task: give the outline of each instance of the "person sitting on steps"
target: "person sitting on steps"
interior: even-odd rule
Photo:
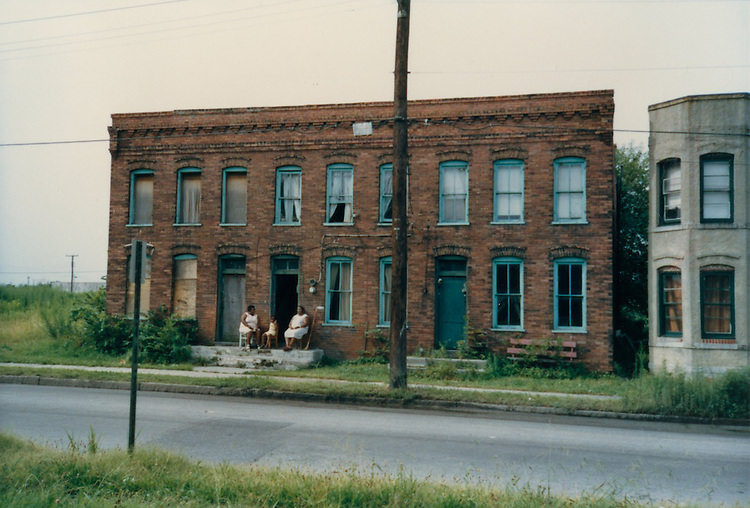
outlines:
[[[274,315],[270,316],[269,326],[268,330],[262,334],[261,341],[261,347],[264,348],[270,349],[272,339],[275,343],[277,340],[278,328],[278,324],[276,319]]]
[[[259,317],[255,312],[255,306],[250,304],[247,308],[247,312],[243,313],[239,329],[240,335],[246,337],[246,347],[255,349],[260,339],[261,324]]]
[[[298,340],[305,336],[309,330],[309,317],[306,313],[304,307],[300,305],[297,308],[297,313],[290,319],[289,327],[284,334],[285,342],[284,351],[289,351],[291,350],[295,340]]]

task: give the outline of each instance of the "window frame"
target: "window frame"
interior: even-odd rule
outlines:
[[[302,196],[302,169],[300,166],[288,165],[286,166],[281,166],[276,169],[275,209],[274,220],[274,226],[301,226]],[[295,175],[299,181],[299,193],[298,197],[281,197],[282,183],[282,175]],[[294,200],[298,201],[298,220],[281,220],[282,205],[288,200]]]
[[[677,225],[681,224],[682,208],[682,174],[681,159],[672,157],[657,162],[658,172],[658,186],[657,191],[659,194],[658,225],[662,226]],[[676,167],[680,177],[680,187],[677,192],[673,191],[669,193],[665,190],[666,175],[667,171]],[[680,204],[678,210],[678,217],[671,219],[666,218],[667,194],[679,194],[680,198]]]
[[[222,188],[221,211],[221,226],[243,226],[247,225],[247,206],[248,202],[247,183],[247,175],[248,173],[247,168],[236,166],[238,167],[226,167],[222,172]],[[245,214],[244,222],[227,222],[227,178],[229,174],[245,174],[245,202],[244,206]]]
[[[153,226],[154,182],[154,171],[150,169],[137,169],[130,172],[129,206],[128,213],[128,226]],[[151,221],[147,223],[135,222],[137,204],[136,182],[141,178],[151,176],[151,211],[150,213]]]
[[[354,178],[354,168],[353,164],[345,163],[335,163],[327,166],[326,191],[326,197],[325,220],[324,225],[354,225],[354,194],[353,192],[354,186],[353,182]],[[351,173],[350,186],[348,190],[347,188],[349,200],[334,200],[332,194],[332,175],[335,173]],[[347,203],[350,207],[351,220],[347,221],[345,219],[340,222],[330,222],[330,209],[331,205],[343,203],[345,207]]]
[[[198,257],[194,254],[181,254],[173,256],[172,289],[172,313],[182,319],[193,319],[197,317],[197,286],[198,278],[197,274],[198,266]],[[185,280],[195,280],[196,287],[194,296],[195,300],[193,304],[192,313],[181,314],[178,311],[175,299],[177,292],[178,281],[182,281]],[[178,279],[177,276],[177,266],[180,261],[188,261],[193,259],[196,263],[196,275],[195,279],[182,278]]]
[[[177,173],[177,183],[176,210],[175,225],[182,226],[200,226],[202,222],[200,222],[202,199],[202,170],[197,167],[186,167],[178,169]],[[186,175],[198,175],[199,180],[201,183],[198,208],[198,222],[186,222],[182,221],[182,217],[183,181]]]
[[[469,210],[469,165],[468,161],[454,160],[441,162],[439,166],[439,210],[438,225],[469,225],[469,218],[468,214]],[[456,193],[448,194],[444,192],[443,184],[446,171],[451,170],[459,170],[464,169],[464,183],[465,191],[461,194]],[[463,219],[449,221],[445,219],[445,214],[446,210],[445,203],[445,199],[447,195],[454,196],[464,196],[464,206]]]
[[[492,329],[506,331],[524,331],[524,267],[523,259],[515,257],[501,257],[493,259],[492,268],[493,299],[492,322]],[[511,292],[510,287],[506,293],[500,293],[498,288],[497,271],[500,265],[506,266],[508,271],[510,266],[519,266],[519,287],[517,293]],[[519,324],[499,324],[498,308],[501,297],[509,299],[516,297],[520,300],[519,311]]]
[[[554,197],[553,224],[587,224],[587,198],[586,189],[587,185],[586,174],[586,159],[581,157],[562,157],[554,160]],[[564,191],[560,191],[560,170],[565,166],[580,165],[582,189],[574,191],[570,190]],[[560,200],[563,195],[571,196],[574,194],[581,194],[581,201],[582,217],[560,217]]]
[[[554,278],[553,282],[554,286],[553,290],[554,300],[553,331],[558,332],[583,333],[587,332],[587,263],[586,259],[571,257],[554,259]],[[581,266],[581,295],[567,294],[560,294],[559,287],[559,271],[562,266],[572,266],[575,265]],[[581,326],[564,326],[559,323],[559,316],[560,298],[566,298],[571,299],[580,297],[581,301]]]
[[[700,170],[699,174],[700,186],[700,219],[701,223],[734,223],[734,173],[733,169],[734,158],[733,154],[723,153],[711,153],[700,156]],[[726,162],[728,171],[728,188],[726,191],[729,203],[729,218],[707,218],[704,216],[705,208],[704,210],[705,192],[706,194],[704,178],[705,177],[704,170],[706,162],[718,162],[716,161]]]
[[[682,338],[684,329],[682,289],[681,270],[673,267],[666,267],[659,270],[658,275],[659,291],[658,295],[659,309],[659,336]],[[667,288],[666,282],[667,276],[675,276],[679,277],[680,287],[679,285],[680,297],[679,302],[669,302],[666,296],[668,290],[675,290],[675,288]],[[669,312],[667,312],[670,307],[675,307],[679,309],[679,331],[669,331],[667,324]]]
[[[393,163],[385,163],[380,166],[379,171],[379,211],[378,220],[379,224],[392,224],[393,188]],[[391,172],[391,185],[390,189],[385,189],[383,184],[384,176],[387,172]],[[390,199],[391,211],[391,218],[384,217],[387,207],[385,204],[387,199]]]
[[[379,296],[378,300],[379,304],[378,322],[378,326],[390,326],[390,307],[392,291],[391,281],[387,282],[390,289],[386,289],[386,268],[387,266],[391,267],[391,276],[392,274],[392,256],[381,257],[379,261]]]
[[[342,256],[334,256],[326,259],[325,320],[325,324],[341,326],[352,326],[353,288],[353,258]],[[331,301],[335,293],[345,293],[349,294],[349,306],[348,311],[349,319],[331,319],[331,309],[332,311]],[[349,273],[350,279],[348,289],[332,289],[331,268],[332,264],[349,265]]]
[[[736,309],[735,280],[735,272],[733,268],[722,268],[720,269],[701,269],[700,274],[700,302],[701,324],[701,337],[704,339],[715,339],[736,340],[736,329],[735,325]],[[728,277],[729,281],[729,285],[728,289],[730,300],[728,304],[706,302],[706,278],[709,276],[716,276],[718,275],[724,275]],[[706,331],[706,305],[720,306],[729,307],[730,311],[729,322],[730,328],[730,332],[726,333]]]
[[[525,220],[524,216],[525,182],[525,162],[521,159],[498,159],[493,164],[493,211],[492,224],[523,224]],[[520,166],[520,190],[499,191],[498,187],[498,173],[504,169],[509,169],[515,166]],[[512,219],[510,215],[506,218],[499,217],[498,202],[498,197],[502,195],[509,196],[509,200],[513,196],[520,196],[520,216]]]

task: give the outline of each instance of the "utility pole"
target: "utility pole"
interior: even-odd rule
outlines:
[[[392,210],[393,214],[392,235],[392,277],[390,343],[390,389],[407,388],[406,354],[406,346],[407,332],[406,328],[407,280],[407,231],[408,227],[406,202],[408,154],[407,86],[408,66],[408,52],[410,0],[398,0],[394,95],[394,151],[393,174],[393,197]]]
[[[77,254],[72,254],[74,255],[66,255],[66,257],[70,257],[71,259],[71,271],[70,288],[70,292],[73,293],[74,289],[74,258],[78,256]]]

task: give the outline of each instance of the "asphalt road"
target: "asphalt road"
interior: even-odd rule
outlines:
[[[355,469],[363,473],[405,473],[434,480],[550,488],[553,493],[577,494],[583,491],[612,492],[618,497],[638,500],[750,505],[750,431],[746,428],[621,421],[505,413],[480,415],[296,403],[237,398],[139,392],[137,408],[136,446],[156,445],[204,461],[289,466],[320,471]],[[128,391],[0,384],[0,429],[66,449],[70,437],[85,444],[92,428],[102,448],[127,447],[129,400]]]

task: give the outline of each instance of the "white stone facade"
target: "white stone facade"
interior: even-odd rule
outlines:
[[[685,97],[649,106],[650,128],[649,148],[650,166],[649,279],[650,365],[652,370],[715,373],[750,365],[750,158],[750,93],[734,93]]]

